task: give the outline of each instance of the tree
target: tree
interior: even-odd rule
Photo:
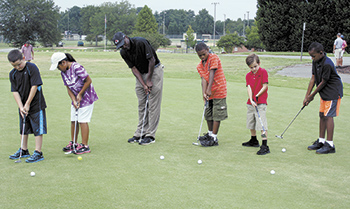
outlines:
[[[198,15],[195,16],[195,20],[194,29],[197,33],[202,34],[211,34],[213,33],[213,29],[214,19],[209,13],[206,9],[201,9],[203,10],[200,10]]]
[[[44,46],[59,42],[61,40],[61,36],[57,26],[57,22],[59,18],[59,8],[54,4],[53,0],[0,0],[0,21],[1,29],[0,33],[8,40],[18,47],[29,40],[34,44],[36,40]]]
[[[80,7],[75,6],[69,9],[64,12],[61,12],[60,17],[61,15],[59,22],[59,28],[61,32],[62,33],[69,30],[71,33],[75,33],[81,35],[83,34],[81,18],[82,10]]]
[[[163,35],[158,33],[154,33],[140,32],[135,31],[131,36],[132,37],[142,37],[149,41],[151,45],[154,49],[155,50],[157,50],[160,46],[164,46],[165,47],[171,45],[171,41]]]
[[[194,32],[194,31],[191,26],[190,24],[189,26],[185,36],[186,45],[189,47],[190,47],[194,48],[196,44],[196,40],[193,34]]]
[[[243,43],[243,37],[241,37],[235,32],[236,33],[229,34],[221,37],[219,41],[217,42],[217,46],[224,49],[226,53],[232,53],[235,46],[240,47]]]
[[[152,11],[146,4],[141,11],[139,13],[137,17],[136,28],[137,32],[141,32],[156,33],[158,28],[155,17],[153,16]]]
[[[257,26],[253,26],[248,30],[247,31],[247,37],[246,35],[247,40],[245,44],[245,45],[247,48],[264,49],[264,46],[262,42],[259,37],[258,30]]]

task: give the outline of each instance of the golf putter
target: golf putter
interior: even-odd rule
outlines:
[[[64,153],[68,155],[69,154],[76,154],[75,143],[76,145],[76,134],[78,119],[78,108],[76,108],[75,115],[75,125],[74,130],[73,145],[73,149],[74,150]]]
[[[23,119],[23,120],[22,124],[23,122],[22,131],[21,141],[20,154],[19,158],[16,162],[15,160],[15,163],[21,163],[22,152],[23,142],[24,137],[25,125],[25,121],[26,117],[24,114]]]
[[[206,109],[208,104],[208,100],[206,100],[203,110],[203,113],[200,127],[199,132],[197,139],[197,141],[192,143],[194,145],[198,146],[200,145],[199,140],[199,138],[200,136],[203,123],[205,112]]]
[[[266,138],[266,131],[264,127],[263,123],[258,110],[257,106],[255,106],[256,111],[258,115],[259,120],[261,124],[263,131],[263,133],[261,135],[262,138]]]
[[[279,135],[275,135],[275,137],[282,139],[283,139],[283,135],[287,130],[289,127],[294,121],[300,113],[306,106],[305,104],[299,111],[293,119],[289,124],[287,127],[279,137]]]
[[[143,119],[143,125],[142,123],[141,133],[139,141],[139,143],[141,142],[143,134],[145,121],[147,112],[147,108],[149,100],[149,93],[147,93],[145,108]]]

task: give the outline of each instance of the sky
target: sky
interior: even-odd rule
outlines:
[[[175,9],[193,10],[195,12],[196,16],[200,10],[205,9],[214,17],[214,7],[216,2],[216,20],[220,20],[223,21],[225,16],[230,19],[233,20],[248,18],[248,11],[249,13],[249,19],[254,19],[256,15],[257,7],[256,9],[257,0],[170,0],[172,1],[164,0],[127,0],[136,7],[142,7],[146,5],[151,8],[153,13],[156,11],[160,12],[164,10]],[[55,4],[61,8],[61,11],[64,11],[74,6],[83,7],[90,5],[98,6],[105,2],[120,2],[121,0],[116,1],[110,0],[74,0],[76,1],[68,0],[54,0]]]

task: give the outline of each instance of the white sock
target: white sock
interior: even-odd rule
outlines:
[[[324,144],[325,142],[325,138],[319,138],[319,142]]]
[[[327,141],[327,142],[332,148],[334,145],[333,141]]]
[[[216,142],[217,139],[217,134],[212,134],[211,136],[213,137]]]
[[[212,131],[208,131],[209,136],[210,136],[214,133]]]

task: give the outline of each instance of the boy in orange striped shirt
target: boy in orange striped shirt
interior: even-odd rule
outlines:
[[[227,110],[226,98],[227,94],[227,89],[226,80],[221,64],[219,57],[215,54],[210,54],[208,46],[204,43],[198,43],[195,48],[198,56],[202,61],[197,65],[197,70],[201,78],[203,100],[208,102],[208,106],[205,111],[205,118],[207,122],[208,128],[208,133],[203,136],[199,137],[202,146],[218,146],[218,141],[217,136],[220,126],[220,122],[228,117]]]

